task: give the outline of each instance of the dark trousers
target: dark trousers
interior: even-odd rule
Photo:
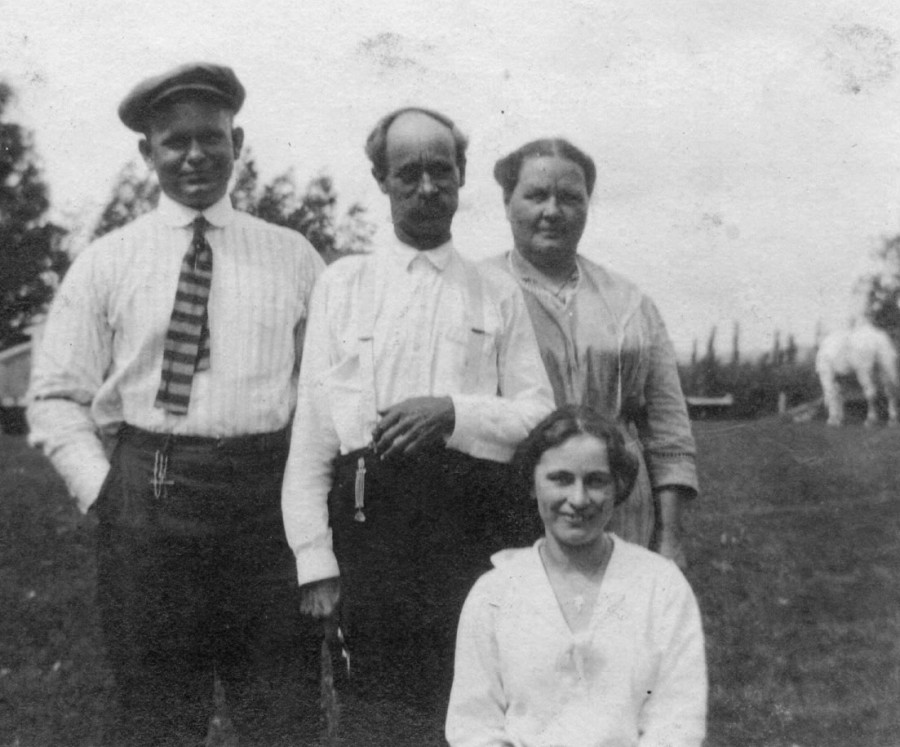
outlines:
[[[351,656],[350,687],[359,697],[396,699],[425,708],[445,707],[451,683],[457,621],[466,595],[479,575],[490,568],[490,555],[501,548],[533,542],[535,527],[521,524],[525,499],[512,494],[509,466],[472,458],[455,451],[443,449],[423,457],[383,463],[369,457],[365,481],[365,521],[358,521],[354,505],[354,487],[358,454],[336,460],[334,488],[329,498],[329,514],[342,583],[341,623]]]
[[[127,427],[121,431],[109,475],[98,500],[98,594],[105,640],[120,703],[122,731],[114,744],[150,746],[202,744],[212,712],[214,675],[223,683],[228,712],[241,736],[241,745],[296,743],[301,718],[316,720],[314,688],[316,637],[301,627],[294,560],[284,536],[280,507],[280,489],[287,449],[284,433],[218,442],[201,439],[160,437]]]

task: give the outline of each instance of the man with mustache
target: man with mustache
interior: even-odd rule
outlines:
[[[276,745],[296,738],[302,648],[313,636],[302,637],[292,552],[284,540],[280,509],[280,491],[303,332],[312,284],[325,265],[303,236],[235,211],[226,192],[244,133],[232,123],[244,100],[244,88],[230,68],[196,62],[139,83],[122,101],[118,114],[126,126],[142,135],[138,150],[157,175],[162,192],[157,209],[90,245],[76,260],[57,293],[33,372],[28,413],[33,443],[42,446],[82,509],[98,516],[98,595],[105,642],[121,709],[120,730],[108,742],[119,746],[202,744],[212,710],[214,675],[224,684],[228,710],[245,744]],[[111,458],[104,449],[100,434],[113,434]],[[316,732],[315,708],[310,708],[310,735]]]
[[[465,176],[466,138],[448,117],[429,110],[407,107],[383,117],[369,137],[366,148],[375,179],[390,201],[394,233],[371,255],[342,259],[325,271],[314,295],[302,368],[297,410],[283,492],[283,509],[289,542],[294,550],[305,612],[320,617],[332,616],[342,600],[340,619],[350,648],[351,682],[359,693],[376,698],[393,695],[425,705],[445,704],[451,676],[455,625],[466,590],[488,564],[489,553],[513,541],[507,517],[508,462],[516,445],[552,407],[552,396],[520,291],[500,273],[482,270],[456,253],[450,230]]]

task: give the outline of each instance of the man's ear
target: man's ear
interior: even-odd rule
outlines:
[[[239,158],[244,140],[244,132],[242,128],[238,127],[232,129],[233,153],[235,159]]]
[[[382,176],[376,168],[372,168],[371,172],[373,176],[378,184],[380,189],[384,194],[388,194],[388,189],[386,183],[386,178]]]
[[[151,147],[147,137],[142,137],[138,143],[138,149],[148,169],[153,170],[154,166],[151,153]]]
[[[464,163],[459,169],[459,187],[463,187],[465,184],[465,177],[466,167]]]

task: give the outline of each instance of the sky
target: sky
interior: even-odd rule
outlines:
[[[728,355],[734,322],[739,323],[743,351],[769,349],[775,331],[811,346],[818,324],[826,331],[842,327],[858,306],[852,291],[857,277],[874,267],[870,254],[884,236],[900,233],[900,5],[894,0],[636,0],[509,0],[505,2],[392,2],[183,0],[128,1],[0,0],[0,75],[18,91],[13,117],[30,128],[51,194],[54,220],[76,228],[94,223],[123,164],[137,158],[137,138],[116,119],[117,104],[137,81],[189,60],[208,60],[232,65],[249,92],[238,119],[264,180],[292,168],[301,184],[323,171],[332,176],[343,203],[362,202],[381,232],[390,231],[388,203],[373,181],[362,148],[378,117],[398,106],[416,104],[443,110],[470,136],[467,177],[453,231],[460,253],[478,259],[506,251],[512,246],[499,189],[491,177],[494,161],[533,137],[563,135],[593,156],[599,170],[581,253],[633,279],[659,306],[677,350],[684,357],[717,326],[720,353]]]

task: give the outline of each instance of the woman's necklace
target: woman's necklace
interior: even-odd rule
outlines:
[[[564,291],[577,285],[580,275],[577,263],[568,277],[566,277],[560,285],[554,290],[552,286],[548,286],[548,289],[556,299],[563,300],[563,293]]]
[[[564,304],[568,302],[569,292],[576,288],[580,280],[581,275],[578,263],[573,259],[571,272],[560,282],[556,273],[551,277],[522,257],[514,250],[508,254],[508,263],[513,275],[525,284]]]
[[[613,542],[607,535],[602,538],[602,554],[595,568],[590,569],[585,573],[561,566],[553,560],[544,542],[540,547],[540,554],[553,590],[567,623],[573,630],[584,627],[598,595],[600,585],[613,549]]]

